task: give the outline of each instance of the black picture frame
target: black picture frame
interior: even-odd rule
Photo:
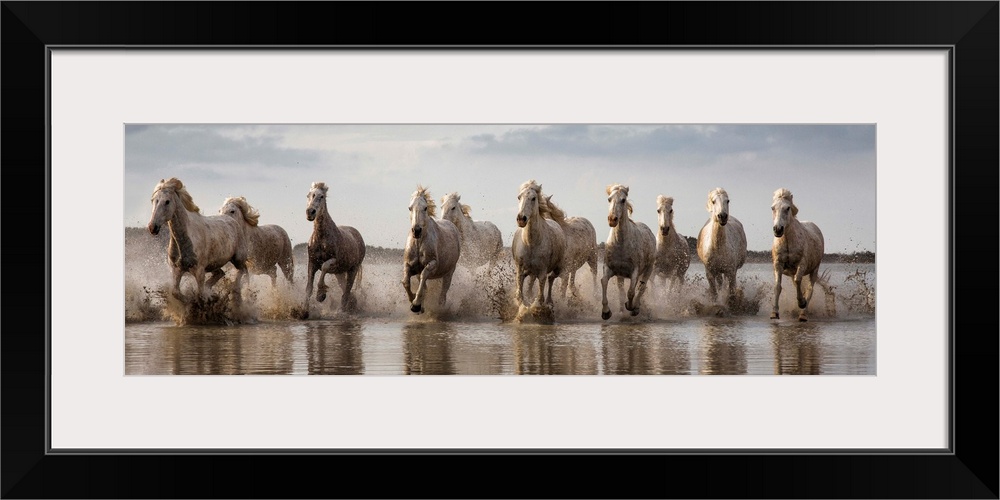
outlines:
[[[4,498],[191,498],[421,497],[788,498],[998,498],[997,379],[996,269],[992,252],[971,267],[960,258],[993,243],[977,237],[971,221],[996,220],[997,206],[1000,4],[993,2],[779,2],[503,3],[141,2],[2,2],[2,7],[3,145],[0,155],[6,178],[3,205],[7,244],[1,248],[8,273],[2,348],[2,493]],[[645,454],[623,452],[594,454],[513,452],[306,454],[243,453],[117,454],[47,454],[48,292],[48,209],[39,202],[48,185],[47,46],[88,47],[120,46],[179,47],[381,46],[542,47],[801,47],[950,47],[952,80],[951,239],[951,444],[949,453],[742,454],[738,453]]]

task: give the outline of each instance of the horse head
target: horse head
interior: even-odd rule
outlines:
[[[259,213],[256,209],[249,205],[244,197],[231,197],[226,199],[218,212],[223,215],[227,215],[239,221],[242,221],[251,226],[257,226],[259,219]]]
[[[198,212],[199,208],[195,204],[179,179],[173,178],[167,180],[162,179],[155,187],[151,198],[152,212],[147,228],[151,234],[157,235],[163,226],[174,217],[180,204],[189,211]]]
[[[627,219],[633,208],[631,202],[627,199],[629,187],[619,184],[613,184],[606,187],[606,191],[608,195],[609,208],[608,219],[609,226],[613,228],[617,226],[622,219]]]
[[[458,225],[461,217],[469,215],[470,206],[466,205],[460,204],[461,197],[456,191],[445,195],[441,198],[442,214],[442,218],[449,220]]]
[[[791,217],[796,216],[798,210],[793,201],[792,193],[783,187],[774,192],[773,197],[772,210],[773,226],[772,228],[774,236],[779,238],[783,236],[785,230],[789,223]]]
[[[436,206],[433,199],[425,187],[419,186],[412,196],[408,208],[410,212],[411,231],[414,238],[420,238],[424,231],[431,217],[435,216],[436,212]]]
[[[674,201],[672,197],[666,197],[660,194],[657,198],[657,203],[658,223],[660,231],[663,236],[668,236],[670,230],[673,225],[673,217],[674,215],[672,205]]]
[[[322,216],[326,211],[327,206],[326,201],[326,195],[328,191],[328,186],[322,182],[313,182],[310,190],[307,195],[307,200],[306,217],[308,221],[313,221]]]
[[[729,198],[728,194],[722,187],[712,190],[708,195],[707,210],[718,222],[722,227],[727,224],[729,216]]]
[[[541,212],[541,205],[543,201],[541,193],[541,186],[532,179],[522,184],[518,195],[519,207],[516,221],[518,226],[523,228],[527,225],[529,218],[539,216]]]

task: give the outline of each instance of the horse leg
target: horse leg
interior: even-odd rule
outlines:
[[[635,297],[632,303],[631,315],[635,316],[639,314],[640,304],[647,287],[647,283],[650,278],[651,273],[645,273],[645,274],[637,276],[638,282],[637,286],[633,285],[636,289]]]
[[[330,274],[330,271],[336,263],[336,258],[331,258],[323,263],[320,267],[320,276],[318,282],[316,298],[318,302],[323,302],[326,297],[328,288],[325,282],[325,278],[327,274]]]
[[[408,302],[412,303],[415,297],[415,296],[411,289],[411,281],[412,275],[409,270],[409,266],[404,264],[404,268],[403,277],[401,281],[408,298]]]
[[[807,289],[803,292],[801,292],[801,281],[799,282],[798,289],[799,305],[801,310],[799,317],[799,321],[807,321],[806,310],[808,304],[811,299],[814,288],[815,281],[817,277],[817,273],[815,271],[809,275],[809,284]]]
[[[781,292],[782,269],[783,265],[780,263],[775,263],[774,268],[774,280],[775,282],[773,292],[773,305],[770,319],[779,319],[779,299]]]
[[[630,283],[628,293],[628,299],[626,303],[626,309],[630,311],[633,316],[638,315],[638,300],[636,300],[636,290],[639,289],[640,291],[645,287],[644,281],[641,287],[639,285],[639,273],[638,269],[634,269],[630,277]]]
[[[174,297],[180,300],[182,298],[180,289],[180,285],[181,279],[184,273],[180,268],[175,267],[173,270],[173,278],[172,293]]]
[[[548,278],[548,293],[546,303],[553,306],[552,290],[554,281],[558,275],[556,272],[550,272]],[[565,297],[565,294],[562,296]]]
[[[272,283],[272,288],[276,288],[278,286],[276,285],[277,275],[276,268],[272,267],[267,274],[270,276]]]
[[[315,274],[317,270],[312,260],[310,259],[307,265],[307,278],[305,298],[304,304],[303,306],[304,314],[308,315],[309,305],[309,300],[312,292],[314,281]]]
[[[411,311],[415,313],[422,313],[424,309],[422,306],[424,294],[426,293],[426,283],[429,278],[436,270],[438,264],[436,259],[428,262],[420,274],[417,290],[415,294],[415,297],[411,305]]]
[[[204,268],[199,267],[194,269],[192,274],[194,275],[197,296],[200,300],[204,301],[209,298],[209,292],[210,288],[205,286],[206,284],[205,272]]]
[[[217,269],[211,272],[211,276],[204,285],[210,290],[223,276],[224,278],[225,272],[221,269]],[[201,274],[204,275],[204,273]]]
[[[709,298],[713,302],[717,300],[717,295],[716,280],[718,279],[718,275],[716,272],[706,269],[706,276],[708,283],[708,289],[707,293]]]
[[[602,295],[602,312],[601,316],[604,321],[611,317],[611,312],[608,305],[607,290],[608,281],[613,275],[609,268],[605,267],[605,272],[601,279]]]
[[[617,283],[620,302],[620,312],[623,313],[627,310],[626,298],[626,293],[624,287],[624,276],[617,276]]]
[[[443,309],[446,303],[446,299],[448,291],[450,287],[454,271],[450,272],[442,278],[442,285],[438,303],[440,309]]]
[[[352,302],[353,297],[351,294],[355,281],[358,272],[356,268],[345,273],[344,278],[341,278],[341,275],[337,275],[343,286],[343,292],[341,302],[341,309],[345,311],[353,309]]]

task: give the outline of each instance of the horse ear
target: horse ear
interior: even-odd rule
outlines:
[[[612,189],[613,185],[608,185],[606,188],[606,194],[610,196]]]
[[[664,195],[661,194],[657,196],[656,202],[657,206],[661,205],[665,199]]]
[[[629,189],[629,187],[628,186],[624,186],[623,185],[622,190],[627,197]]]

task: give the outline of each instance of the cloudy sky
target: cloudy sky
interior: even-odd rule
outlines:
[[[744,224],[750,250],[769,250],[772,242],[770,205],[772,192],[781,186],[793,191],[800,219],[815,221],[824,233],[827,252],[876,251],[876,128],[870,125],[206,125],[125,125],[124,226],[146,226],[150,216],[150,194],[160,178],[176,177],[182,180],[205,215],[216,214],[226,196],[243,196],[261,212],[261,224],[277,224],[286,229],[294,244],[307,242],[313,227],[305,218],[306,194],[314,180],[331,185],[328,208],[336,224],[355,226],[369,245],[403,248],[409,227],[407,205],[418,183],[428,187],[437,201],[448,192],[458,192],[476,220],[490,220],[500,228],[507,246],[515,229],[518,187],[524,181],[534,178],[568,215],[586,217],[595,225],[600,242],[608,238],[606,185],[613,183],[629,185],[635,220],[656,226],[656,195],[674,196],[675,224],[681,235],[695,237],[708,218],[705,206],[708,191],[723,186],[729,194],[731,214]]]

